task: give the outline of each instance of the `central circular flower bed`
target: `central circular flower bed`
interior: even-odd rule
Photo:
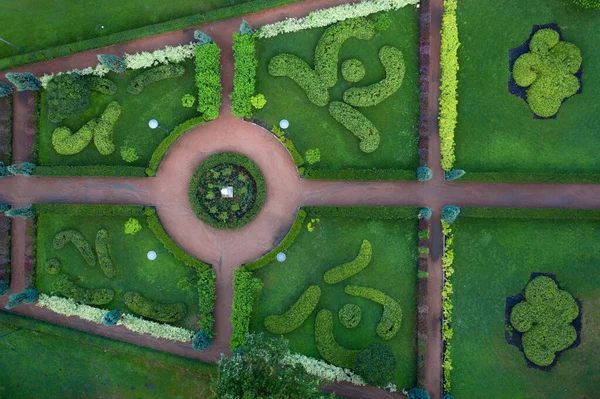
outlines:
[[[264,204],[266,193],[266,186],[264,178],[259,168],[245,156],[237,153],[218,153],[209,157],[200,164],[194,173],[189,185],[189,197],[192,208],[197,217],[209,225],[219,228],[239,228],[250,222],[258,213]]]

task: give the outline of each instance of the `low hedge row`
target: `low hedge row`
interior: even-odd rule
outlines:
[[[99,288],[101,289],[90,289],[81,287],[75,284],[69,275],[65,274],[61,274],[54,283],[53,290],[58,293],[75,301],[90,305],[105,305],[111,302],[114,298],[114,291],[111,289]]]
[[[285,132],[280,128],[275,125],[270,129],[275,135],[283,146],[288,150],[293,160],[296,167],[300,167],[304,164],[304,160],[302,156],[296,148],[292,140],[285,136]]]
[[[345,103],[334,101],[329,104],[329,113],[333,118],[360,139],[359,149],[365,153],[370,153],[374,151],[378,148],[380,142],[380,138],[378,130],[369,119],[365,117],[362,113]]]
[[[96,266],[96,258],[90,244],[80,232],[73,230],[67,230],[58,233],[54,238],[53,243],[53,248],[58,250],[63,248],[68,242],[72,242],[84,259],[89,266]]]
[[[113,140],[113,132],[114,126],[121,113],[121,107],[118,102],[112,101],[108,105],[98,120],[94,129],[94,143],[99,153],[106,156],[111,154],[116,150]]]
[[[112,278],[116,276],[116,268],[113,262],[110,254],[109,245],[109,236],[108,231],[104,229],[101,229],[97,231],[95,242],[95,247],[96,253],[100,267],[107,278]]]
[[[363,240],[358,255],[350,262],[345,263],[329,270],[324,275],[324,281],[328,284],[335,284],[347,279],[363,270],[371,261],[372,251],[371,243],[367,240]]]
[[[281,315],[272,315],[265,318],[264,323],[266,329],[271,333],[279,335],[287,334],[299,328],[315,309],[321,297],[321,290],[318,286],[314,285],[309,287],[304,291],[296,302],[292,305],[288,311]]]
[[[559,174],[537,173],[522,173],[500,172],[468,172],[465,176],[461,178],[461,181],[483,182],[502,182],[533,183],[600,183],[600,174]]]
[[[600,210],[572,209],[540,208],[538,209],[534,208],[530,209],[526,208],[470,208],[461,208],[461,218],[465,217],[482,218],[502,218],[525,219],[569,219],[592,220],[596,220],[600,219]]]
[[[354,369],[356,361],[359,351],[346,349],[337,343],[333,331],[333,315],[329,310],[323,309],[317,314],[315,324],[315,339],[318,352],[324,360],[336,366],[348,369]]]
[[[109,177],[146,177],[146,172],[144,167],[126,166],[99,165],[81,166],[55,165],[57,166],[36,166],[33,172],[33,175],[40,176],[86,176]]]
[[[222,87],[221,82],[220,59],[221,51],[216,43],[207,43],[196,48],[195,67],[195,82],[198,89],[198,106],[197,110],[202,113],[205,120],[213,120],[218,117],[221,104],[221,97]]]
[[[394,207],[377,206],[373,207],[308,207],[302,208],[313,217],[334,217],[350,219],[382,219],[386,220],[397,219],[415,219],[419,211],[419,208],[411,207]]]
[[[147,176],[155,176],[159,165],[167,151],[177,140],[182,135],[193,128],[202,125],[206,120],[202,117],[197,117],[188,120],[176,126],[162,142],[158,146],[153,153],[146,172]]]
[[[129,84],[127,90],[131,94],[137,95],[141,93],[147,86],[162,80],[183,76],[186,72],[183,66],[175,64],[171,64],[167,65],[163,65],[151,68],[142,72],[133,78]]]
[[[349,295],[356,296],[371,300],[383,306],[383,312],[382,317],[376,328],[376,332],[382,339],[387,340],[393,338],[397,333],[401,325],[402,319],[402,310],[397,301],[380,291],[373,288],[349,285],[344,288],[344,292]]]
[[[317,180],[354,180],[377,181],[415,181],[416,178],[414,170],[389,169],[349,169],[335,170],[315,169],[308,167],[305,171],[304,176],[306,179]]]
[[[290,247],[302,229],[306,216],[306,212],[302,209],[300,209],[290,230],[282,241],[271,251],[262,257],[252,262],[243,265],[241,269],[248,271],[254,271],[266,265],[276,259],[277,254],[286,250]]]
[[[317,73],[309,67],[307,63],[295,55],[283,53],[276,56],[271,59],[268,66],[268,71],[271,76],[278,77],[287,77],[293,80],[304,92],[310,102],[318,106],[324,107],[328,104],[330,99],[328,89]]]
[[[200,319],[199,324],[199,330],[205,332],[209,338],[214,338],[214,316],[213,314],[216,297],[215,278],[215,273],[211,268],[206,270],[198,270],[198,282],[197,287],[198,291]]]
[[[233,51],[235,64],[234,83],[233,91],[230,95],[232,112],[237,117],[251,117],[252,113],[252,109],[251,98],[254,94],[256,85],[256,71],[258,63],[256,56],[256,39],[254,34],[241,34],[237,32],[233,34]]]
[[[157,302],[147,298],[136,292],[126,292],[124,295],[124,302],[127,307],[134,312],[144,317],[154,320],[167,323],[175,322],[181,319],[185,316],[186,309],[186,305],[183,303],[165,304]]]
[[[249,331],[250,318],[252,313],[254,304],[260,293],[264,283],[259,279],[253,277],[251,272],[240,269],[234,270],[233,295],[231,321],[233,329],[230,341],[231,348],[235,349],[244,343]]]
[[[83,204],[35,204],[32,206],[34,211],[37,215],[46,214],[60,215],[81,216],[90,216],[94,217],[103,216],[144,216],[144,206],[118,205]]]

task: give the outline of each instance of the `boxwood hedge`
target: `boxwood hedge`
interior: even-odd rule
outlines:
[[[330,115],[338,122],[353,133],[360,141],[359,148],[362,152],[369,153],[373,152],[379,147],[380,139],[379,133],[377,129],[368,118],[366,118],[363,114],[346,103],[334,101],[330,103],[329,108]]]
[[[54,249],[62,249],[68,242],[72,242],[85,260],[89,266],[96,266],[96,258],[92,249],[90,245],[83,235],[79,232],[74,230],[67,230],[58,233],[55,237],[53,241],[53,245]]]
[[[358,350],[350,350],[337,343],[333,331],[333,315],[329,310],[323,309],[317,314],[315,324],[315,339],[318,352],[324,360],[336,366],[349,369],[353,369],[356,363],[356,359],[359,352]]]
[[[158,321],[168,323],[175,322],[181,319],[185,316],[186,309],[186,305],[183,303],[165,304],[157,302],[147,298],[136,292],[130,292],[132,291],[124,293],[124,302],[129,309],[138,314],[147,318]]]
[[[288,311],[281,315],[272,315],[265,318],[264,323],[266,329],[271,333],[279,335],[287,334],[299,328],[315,309],[319,301],[321,294],[321,290],[318,286],[314,285],[308,287],[301,295],[298,300],[294,303]]]
[[[324,275],[324,281],[328,284],[335,284],[349,278],[363,270],[371,261],[372,251],[371,243],[367,240],[363,240],[358,255],[350,262],[345,263],[329,270]]]
[[[69,275],[65,274],[61,274],[54,283],[53,290],[58,293],[75,301],[90,305],[105,305],[111,302],[114,298],[114,291],[111,289],[99,288],[101,289],[92,289],[81,287],[74,283]]]
[[[149,85],[165,79],[175,78],[184,75],[186,71],[183,66],[175,64],[171,64],[167,65],[164,65],[153,67],[142,72],[133,78],[128,86],[127,91],[131,94],[137,95],[143,91],[143,89]]]

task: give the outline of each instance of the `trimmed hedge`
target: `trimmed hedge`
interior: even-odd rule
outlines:
[[[313,217],[332,217],[350,219],[382,219],[386,220],[399,219],[413,219],[417,216],[419,208],[411,207],[386,207],[382,206],[366,207],[337,207],[329,206],[327,207],[303,207],[304,210]]]
[[[355,328],[360,322],[362,317],[362,311],[360,307],[354,304],[348,303],[343,306],[339,311],[338,316],[340,321],[343,326],[349,329]]]
[[[354,58],[346,60],[342,63],[341,69],[341,73],[344,80],[351,83],[357,82],[363,79],[366,73],[364,65],[360,60]]]
[[[356,181],[360,180],[377,181],[416,181],[415,170],[386,169],[345,169],[337,170],[315,169],[308,167],[304,174],[305,179],[318,180],[352,180]]]
[[[291,54],[279,54],[271,59],[268,66],[268,71],[271,76],[278,77],[287,77],[293,80],[305,93],[309,101],[314,104],[322,107],[327,105],[330,99],[327,87],[316,72],[309,67],[307,63],[295,55]]]
[[[443,208],[442,213],[442,220],[447,223],[451,224],[456,220],[459,215],[461,211],[460,207],[452,205],[448,205]]]
[[[383,306],[383,312],[382,317],[376,328],[377,335],[386,340],[393,338],[397,333],[401,325],[402,319],[402,310],[399,304],[392,298],[380,291],[372,288],[348,285],[344,288],[344,292],[349,295],[362,297],[373,301]]]
[[[131,94],[137,95],[141,93],[146,86],[167,79],[183,76],[186,72],[183,66],[175,64],[170,64],[168,65],[163,65],[151,68],[144,71],[133,78],[129,84],[127,90]]]
[[[60,274],[61,270],[61,263],[59,259],[55,258],[47,260],[45,266],[45,268],[46,272],[51,275],[55,275]]]
[[[202,331],[199,331],[195,334],[194,335],[192,339],[192,345],[193,349],[200,351],[204,350],[208,348],[213,345],[213,340],[208,334],[201,330]]]
[[[197,287],[198,291],[199,309],[200,316],[199,329],[203,332],[210,338],[214,338],[214,315],[213,315],[215,300],[216,300],[215,273],[211,268],[206,270],[198,270],[198,280]]]
[[[380,140],[379,132],[369,119],[364,116],[361,112],[342,102],[333,101],[329,105],[329,112],[332,117],[359,138],[360,142],[359,147],[362,152],[366,153],[370,153],[374,151],[378,148]]]
[[[33,175],[38,176],[86,176],[109,177],[146,177],[145,167],[125,166],[99,165],[81,166],[57,165],[55,166],[36,166],[33,172]]]
[[[259,279],[253,277],[251,272],[245,271],[241,269],[234,270],[233,291],[233,295],[231,321],[233,329],[230,341],[231,350],[234,350],[245,342],[249,329],[250,320],[254,304],[260,293],[263,287],[263,282]]]
[[[600,220],[600,210],[572,209],[540,208],[539,209],[533,208],[472,208],[461,208],[461,217],[488,218],[503,218],[526,219],[566,219],[589,220]]]
[[[346,349],[336,342],[333,330],[333,315],[329,310],[323,309],[317,314],[315,322],[315,339],[318,352],[324,360],[336,366],[349,369],[353,369],[356,363],[356,359],[359,351]]]
[[[600,183],[600,174],[559,174],[537,173],[523,173],[501,172],[469,172],[461,179],[462,181],[485,182],[510,182],[533,183]]]
[[[262,257],[252,262],[243,265],[241,269],[248,271],[254,271],[266,265],[276,259],[277,254],[284,251],[290,247],[302,229],[306,216],[306,212],[300,208],[290,230],[282,241],[271,251]]]
[[[358,354],[355,368],[355,372],[363,378],[368,385],[385,386],[393,381],[397,365],[397,362],[390,346],[382,343],[373,342],[365,349]]]
[[[256,56],[256,36],[253,34],[242,34],[235,32],[233,35],[233,52],[235,64],[234,82],[233,90],[230,96],[232,113],[237,117],[251,117],[252,113],[252,108],[251,99],[254,94],[256,85],[256,71],[258,63]]]
[[[91,90],[91,83],[85,76],[78,74],[62,74],[54,77],[48,84],[46,88],[46,98],[48,118],[51,122],[58,123],[65,119],[79,115],[87,109],[89,105]]]
[[[36,215],[43,214],[65,215],[74,216],[88,216],[92,217],[109,216],[144,216],[144,207],[140,206],[122,205],[83,204],[34,204],[32,207]]]
[[[275,125],[271,127],[271,131],[278,139],[283,146],[287,149],[291,156],[294,161],[295,166],[298,167],[302,166],[304,164],[304,160],[302,156],[295,146],[292,140],[285,136],[285,131]]]
[[[98,120],[94,129],[94,143],[99,153],[106,156],[112,154],[116,148],[113,141],[113,129],[122,111],[120,104],[113,100],[106,108]]]
[[[114,291],[111,289],[99,288],[101,289],[90,289],[81,287],[74,283],[69,275],[65,274],[61,274],[54,283],[52,290],[75,301],[90,305],[105,305],[111,302],[114,298]]]
[[[205,122],[205,119],[201,117],[197,117],[188,120],[182,123],[173,129],[165,139],[161,142],[153,153],[146,172],[147,176],[155,176],[159,165],[169,148],[176,142],[178,138],[191,129],[201,125]]]
[[[301,295],[297,301],[282,315],[272,315],[265,318],[264,322],[265,328],[270,332],[279,335],[287,334],[299,328],[315,309],[321,297],[321,290],[318,286],[314,285],[308,287]]]
[[[183,303],[165,304],[157,302],[147,298],[136,292],[130,292],[132,291],[124,293],[124,302],[127,307],[134,312],[144,317],[154,320],[167,323],[175,322],[181,319],[185,316],[186,309],[186,305]]]
[[[220,59],[221,51],[216,43],[207,43],[196,48],[195,69],[195,80],[198,91],[198,106],[197,110],[202,113],[205,120],[213,120],[218,117],[221,104],[221,97],[222,87],[221,82]]]
[[[113,262],[110,254],[109,243],[109,236],[107,230],[103,229],[99,229],[96,235],[95,243],[95,247],[96,253],[100,267],[107,278],[114,278],[116,275],[116,268]]]
[[[96,76],[88,76],[87,78],[90,82],[92,92],[93,91],[99,92],[100,94],[107,95],[113,95],[119,90],[116,84],[110,80],[105,78],[101,78]]]
[[[29,288],[19,293],[9,295],[9,300],[6,305],[5,308],[10,310],[15,307],[19,306],[23,304],[31,304],[35,302],[39,299],[40,294],[38,290],[34,288]]]
[[[79,232],[74,230],[67,230],[57,234],[54,238],[53,243],[53,248],[58,250],[63,248],[68,242],[72,242],[78,250],[86,262],[90,266],[96,266],[96,258],[92,249],[90,245],[83,235]]]
[[[352,106],[359,107],[368,107],[377,105],[398,91],[402,84],[405,73],[405,65],[402,53],[399,49],[389,46],[383,46],[379,52],[379,58],[385,70],[386,76],[383,80],[372,85],[361,87],[353,87],[345,91],[343,97],[344,101]]]
[[[347,279],[360,272],[370,263],[372,254],[372,244],[367,240],[363,240],[358,255],[351,261],[328,270],[324,275],[324,281],[328,284],[335,284]]]

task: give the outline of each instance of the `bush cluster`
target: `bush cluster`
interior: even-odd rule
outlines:
[[[263,287],[263,283],[260,279],[254,278],[250,272],[237,268],[234,272],[233,290],[234,290],[232,306],[231,322],[233,329],[230,341],[231,348],[235,349],[244,343],[248,334],[249,330],[250,319],[254,304],[260,293]]]
[[[405,72],[405,65],[402,53],[399,49],[389,46],[383,46],[379,52],[379,57],[387,76],[382,80],[369,86],[348,88],[344,93],[343,98],[345,102],[354,107],[368,107],[377,105],[398,91],[402,84]]]
[[[192,341],[192,345],[193,349],[200,351],[204,350],[210,347],[213,343],[213,339],[205,332],[201,330],[200,330],[193,336]]]
[[[233,48],[235,65],[234,82],[233,92],[230,94],[232,111],[236,117],[251,117],[252,113],[252,108],[251,99],[255,92],[256,80],[256,71],[258,62],[256,58],[256,38],[254,34],[244,34],[234,33],[233,42]]]
[[[65,274],[61,274],[56,280],[53,285],[53,291],[58,293],[75,301],[90,305],[105,305],[111,302],[114,298],[114,291],[111,289],[102,288],[98,289],[92,289],[81,287],[74,283],[69,275]]]
[[[360,60],[354,58],[343,61],[341,68],[341,72],[343,79],[350,83],[357,82],[363,79],[366,73],[364,65]]]
[[[199,325],[199,329],[203,332],[211,339],[214,335],[214,317],[213,313],[214,309],[214,305],[216,298],[215,275],[214,271],[211,268],[206,270],[198,270],[198,281],[197,285],[198,293],[200,318]]]
[[[305,156],[306,162],[310,165],[320,162],[321,158],[320,150],[317,148],[313,148],[315,149],[310,149],[306,151]]]
[[[95,248],[99,263],[100,267],[104,274],[108,278],[114,278],[116,275],[116,268],[113,262],[110,254],[109,243],[109,238],[108,231],[104,229],[101,229],[97,231],[95,242]]]
[[[294,81],[305,93],[310,102],[318,106],[326,106],[330,99],[327,87],[317,73],[309,67],[307,63],[295,55],[283,53],[276,56],[271,59],[268,66],[268,71],[271,76],[278,77],[288,77]]]
[[[186,312],[186,305],[182,303],[165,304],[157,302],[147,298],[136,292],[130,292],[132,291],[124,293],[124,302],[127,307],[134,312],[144,317],[157,321],[169,323],[175,322],[183,318]]]
[[[33,288],[29,288],[19,293],[9,295],[9,300],[6,305],[5,308],[10,310],[15,307],[19,306],[23,304],[31,304],[35,302],[39,299],[40,294],[38,290]]]
[[[87,176],[110,177],[146,177],[145,167],[127,166],[99,165],[71,166],[72,165],[53,165],[51,166],[37,166],[34,172],[34,175],[39,176]]]
[[[185,74],[185,69],[182,65],[170,64],[168,65],[163,65],[151,68],[142,72],[133,78],[128,86],[127,91],[131,94],[138,95],[149,85],[162,80],[179,77]]]
[[[346,349],[336,342],[333,330],[333,315],[329,310],[323,309],[317,314],[315,322],[315,339],[318,352],[324,360],[336,366],[349,369],[353,369],[356,365],[356,361],[359,351]]]
[[[47,273],[51,275],[55,275],[60,274],[61,270],[61,263],[59,259],[55,258],[48,260],[45,265],[45,269]]]
[[[382,317],[377,326],[376,332],[382,339],[387,340],[393,338],[397,333],[401,325],[402,319],[402,310],[397,301],[380,291],[372,288],[348,285],[344,288],[344,292],[349,295],[362,297],[373,301],[383,306],[383,312]]]
[[[272,315],[265,318],[264,323],[266,329],[271,333],[279,335],[287,334],[299,328],[315,309],[321,297],[321,290],[318,286],[314,285],[309,287],[304,291],[296,302],[292,305],[288,311],[281,315]]]
[[[354,304],[348,303],[343,306],[339,311],[338,316],[341,323],[344,327],[351,329],[356,327],[360,323],[362,316],[362,311],[360,307]]]
[[[388,169],[343,169],[333,170],[308,168],[303,176],[307,179],[318,180],[354,180],[377,181],[386,181],[390,180],[403,181],[412,181],[416,179],[414,170]]]
[[[48,84],[46,88],[46,97],[48,118],[51,122],[58,123],[65,119],[79,115],[87,109],[89,104],[91,89],[90,81],[84,76],[77,74],[63,74],[54,77]]]
[[[360,142],[359,147],[362,152],[369,153],[373,152],[378,148],[380,140],[379,132],[369,119],[366,118],[363,114],[352,107],[342,102],[337,102],[335,101],[330,103],[329,107],[329,111],[332,117],[359,138]]]
[[[350,262],[342,264],[327,271],[324,275],[324,281],[328,284],[335,284],[349,278],[363,270],[371,261],[372,253],[372,244],[367,240],[363,240],[358,255]]]
[[[98,92],[104,95],[114,95],[118,90],[117,85],[113,82],[111,80],[95,76],[86,77],[90,83],[90,87],[92,91]]]
[[[220,67],[220,57],[221,51],[216,43],[207,43],[196,48],[195,69],[195,80],[198,91],[198,106],[197,110],[202,113],[205,120],[209,121],[217,118],[221,104],[221,95],[222,89]]]
[[[397,365],[397,363],[391,348],[389,345],[373,342],[367,348],[359,352],[356,359],[355,372],[362,377],[368,384],[378,386],[385,386],[393,381]]]
[[[59,233],[54,237],[53,244],[54,249],[62,249],[68,242],[72,242],[77,249],[85,260],[89,266],[96,266],[96,258],[93,251],[91,246],[85,238],[80,232],[73,230],[67,230]]]

